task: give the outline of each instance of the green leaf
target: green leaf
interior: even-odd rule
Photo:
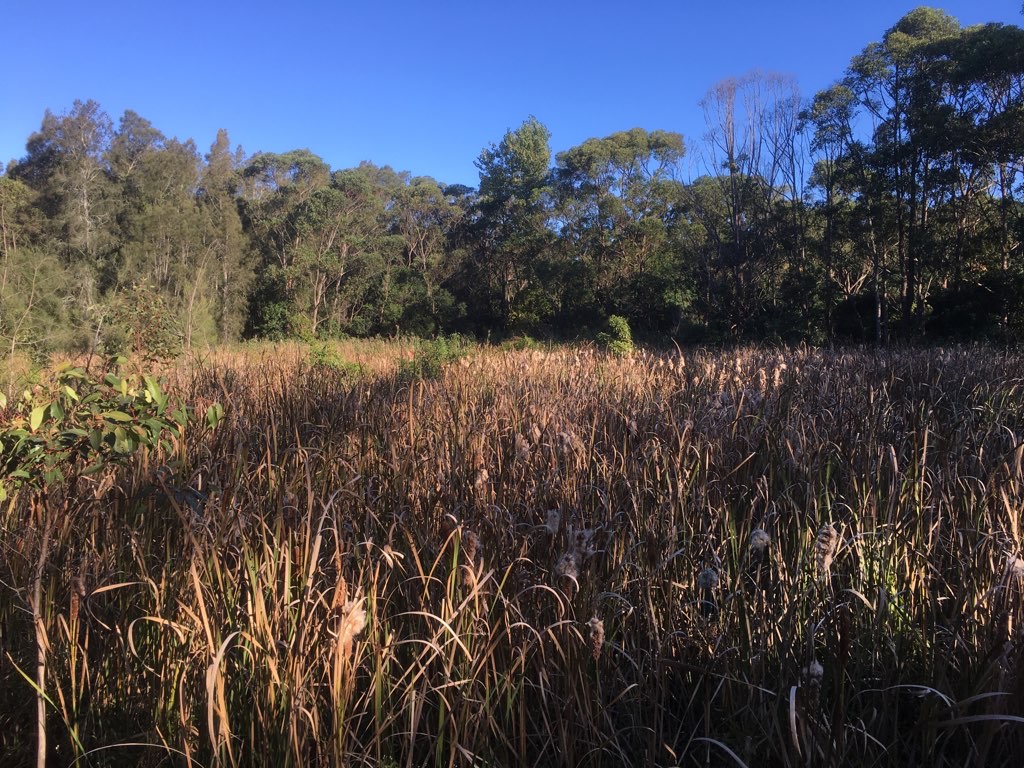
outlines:
[[[100,414],[101,417],[107,420],[124,423],[132,421],[132,417],[129,415],[121,411],[107,411]]]
[[[65,416],[65,410],[58,401],[55,401],[49,405],[49,410],[50,416],[56,420],[63,420]]]
[[[29,418],[29,425],[32,432],[36,432],[42,423],[47,406],[44,405],[33,408]]]
[[[208,409],[206,413],[206,420],[207,426],[211,429],[216,429],[223,417],[224,411],[222,406],[218,403],[213,403]]]

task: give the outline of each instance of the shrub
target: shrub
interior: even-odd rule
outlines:
[[[437,378],[445,366],[465,356],[471,347],[471,342],[457,333],[446,337],[442,336],[432,340],[421,341],[417,347],[411,360],[405,360],[400,363],[399,376],[405,379],[426,379]]]
[[[628,321],[623,316],[613,315],[608,318],[607,326],[608,330],[598,334],[597,341],[600,346],[617,355],[628,355],[633,349],[632,333]]]

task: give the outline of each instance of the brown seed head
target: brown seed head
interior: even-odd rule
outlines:
[[[599,660],[602,651],[605,635],[603,621],[595,616],[588,621],[590,643],[592,656],[595,660]]]
[[[840,541],[840,537],[838,532],[831,523],[825,523],[819,530],[815,540],[814,549],[816,569],[819,580],[828,580],[831,575],[831,566]]]

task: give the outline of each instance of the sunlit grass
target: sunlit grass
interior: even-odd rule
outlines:
[[[798,349],[608,356],[590,349],[475,350],[428,381],[398,374],[411,344],[350,343],[335,348],[338,358],[361,366],[362,374],[309,364],[309,348],[297,345],[238,348],[195,358],[168,373],[174,389],[201,412],[214,399],[225,405],[227,422],[214,433],[197,427],[167,455],[147,457],[129,471],[87,479],[50,502],[64,510],[47,571],[52,764],[71,764],[77,750],[133,743],[88,755],[88,763],[227,765],[909,765],[1005,765],[1024,750],[1020,511],[1024,493],[1024,357],[981,349],[840,353]],[[30,509],[4,508],[0,533],[0,752],[26,763],[34,741],[30,685],[34,633],[24,604],[35,542]]]

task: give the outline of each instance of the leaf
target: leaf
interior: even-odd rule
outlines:
[[[206,413],[206,420],[207,426],[211,429],[216,429],[223,417],[224,412],[222,406],[218,403],[213,403],[208,409]]]
[[[124,423],[132,421],[132,417],[129,415],[121,411],[107,411],[100,414],[101,417],[107,420]]]
[[[42,423],[47,406],[44,405],[33,408],[29,418],[29,425],[32,432],[36,432]]]
[[[49,407],[50,416],[57,420],[63,420],[65,416],[65,410],[58,401],[54,401]]]
[[[7,398],[5,393],[0,392],[0,408],[7,408]]]
[[[76,391],[68,385],[64,385],[64,391],[65,395],[71,400],[75,402],[79,402],[80,398]]]

